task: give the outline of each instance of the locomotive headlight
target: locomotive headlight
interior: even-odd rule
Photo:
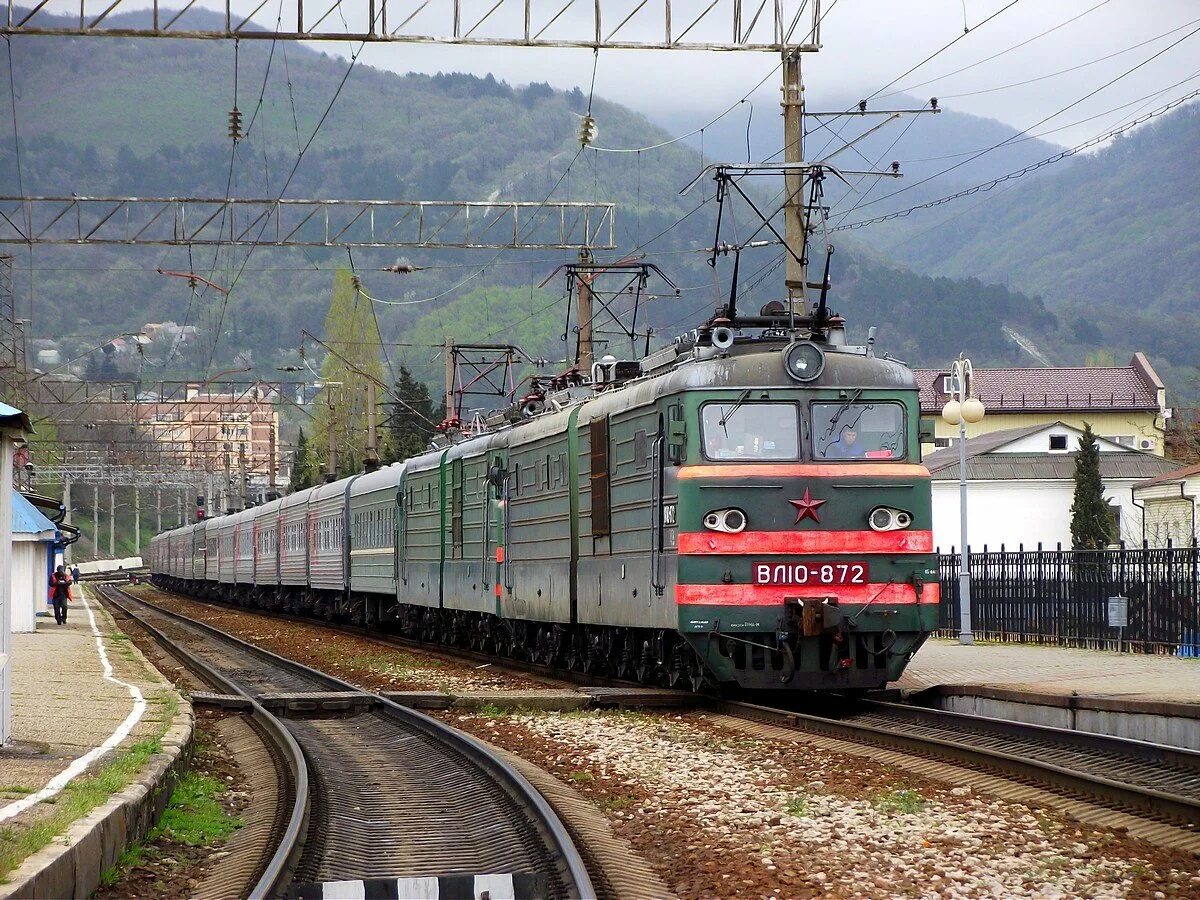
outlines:
[[[783,356],[784,365],[788,375],[794,380],[802,382],[812,381],[818,377],[824,369],[825,357],[821,349],[811,342],[797,342],[792,344],[784,351]]]
[[[911,513],[903,510],[880,506],[873,509],[868,516],[868,523],[871,529],[877,532],[884,532],[908,528],[912,523]]]
[[[747,517],[744,511],[736,508],[709,511],[705,516],[703,520],[704,527],[710,530],[726,533],[736,534],[744,531],[747,525]]]

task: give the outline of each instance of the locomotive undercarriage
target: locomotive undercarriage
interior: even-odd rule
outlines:
[[[669,630],[527,622],[502,619],[492,614],[400,604],[385,597],[358,594],[346,595],[302,589],[264,589],[154,576],[153,583],[166,590],[244,607],[399,633],[409,639],[535,663],[594,676],[636,681],[642,685],[697,690],[713,683],[696,650],[680,635]]]

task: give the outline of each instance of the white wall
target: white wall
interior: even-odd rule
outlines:
[[[1009,550],[1016,550],[1022,544],[1026,550],[1035,550],[1039,542],[1047,549],[1053,549],[1060,541],[1065,549],[1071,545],[1070,524],[1074,487],[1074,480],[1048,481],[1006,481],[968,482],[968,534],[972,550],[981,550],[986,543],[989,550],[999,550],[1002,544]],[[957,481],[934,481],[932,511],[934,544],[944,552],[960,544],[959,485]],[[1142,539],[1142,512],[1132,504],[1132,479],[1105,483],[1105,499],[1121,507],[1121,539],[1130,545],[1139,546]]]
[[[11,620],[13,633],[35,632],[36,612],[46,608],[48,595],[47,558],[47,545],[37,540],[17,540],[12,543],[12,609]]]
[[[1032,453],[1065,454],[1077,451],[1082,430],[1065,425],[1059,424],[1020,438],[995,449],[990,454],[1009,453]],[[1097,436],[1096,442],[1100,452],[1129,452],[1130,449]],[[1066,437],[1066,450],[1050,450],[1050,439],[1051,435]]]

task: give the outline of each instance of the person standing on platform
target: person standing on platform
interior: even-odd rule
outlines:
[[[79,584],[80,580],[80,571],[78,565],[73,565],[71,569],[71,577],[74,584]]]
[[[56,622],[60,625],[66,624],[70,590],[72,582],[63,565],[59,565],[50,580],[50,593]]]

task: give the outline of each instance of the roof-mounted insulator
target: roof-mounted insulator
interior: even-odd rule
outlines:
[[[242,125],[242,114],[236,105],[231,110],[229,114],[229,122],[228,133],[231,140],[235,143],[239,142],[243,138]]]
[[[581,145],[586,146],[596,139],[597,133],[597,128],[595,120],[591,115],[586,115],[582,117],[580,124],[579,137]]]

